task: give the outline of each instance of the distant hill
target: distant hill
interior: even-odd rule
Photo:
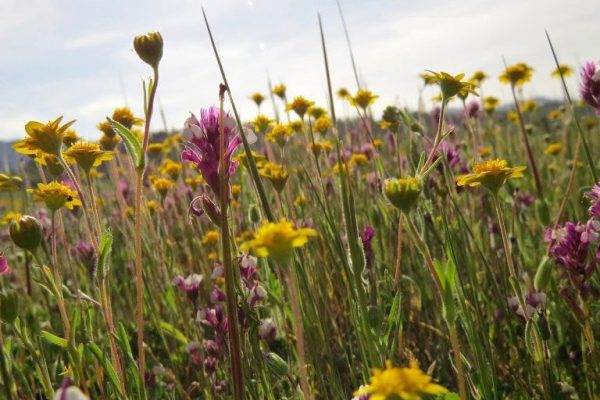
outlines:
[[[12,147],[13,142],[0,141],[0,171],[4,171],[7,169],[15,170],[18,165],[19,156]]]

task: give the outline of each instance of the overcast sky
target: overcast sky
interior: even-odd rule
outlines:
[[[195,112],[217,101],[219,74],[202,19],[200,4],[204,5],[216,37],[233,93],[244,120],[252,118],[257,111],[248,97],[254,91],[267,92],[267,73],[274,83],[286,82],[289,96],[303,95],[325,106],[326,89],[317,22],[317,11],[322,15],[331,64],[334,88],[345,86],[355,89],[351,65],[335,0],[112,0],[0,0],[0,139],[12,139],[24,136],[23,124],[32,119],[44,121],[62,115],[67,119],[78,119],[75,128],[84,137],[97,138],[96,124],[110,114],[115,107],[127,104],[139,115],[142,103],[141,80],[150,76],[149,68],[138,59],[131,46],[134,34],[157,30],[162,33],[165,43],[158,97],[170,128],[180,128],[189,112]],[[381,96],[374,107],[377,113],[387,104],[416,106],[421,81],[417,75],[425,69],[472,73],[481,68],[494,77],[483,85],[485,93],[509,102],[509,90],[497,82],[504,56],[508,63],[526,61],[535,68],[533,82],[526,87],[526,95],[561,97],[560,83],[548,77],[554,66],[543,31],[548,29],[562,62],[577,66],[586,61],[600,59],[600,2],[596,0],[465,0],[453,2],[434,0],[341,0],[361,77],[370,89]],[[153,125],[159,129],[163,125],[157,117]],[[576,77],[570,79],[573,90],[577,87]],[[263,110],[272,113],[268,104]],[[436,94],[428,92],[426,99]]]

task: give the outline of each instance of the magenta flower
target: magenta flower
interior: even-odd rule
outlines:
[[[586,198],[590,199],[591,203],[588,212],[592,218],[600,218],[600,182],[594,185],[591,191],[586,193],[585,196]]]
[[[268,319],[263,319],[260,323],[259,330],[259,334],[260,338],[266,342],[270,342],[274,340],[277,335],[277,331],[276,326],[274,322],[271,318],[266,318]]]
[[[9,267],[8,262],[3,253],[0,253],[0,275],[7,274],[12,272],[12,269]]]
[[[585,102],[596,110],[600,115],[600,70],[597,70],[595,62],[587,62],[582,69],[581,74],[581,81],[580,92],[582,97]]]
[[[375,235],[375,230],[370,224],[365,224],[360,236],[366,261],[366,268],[371,269],[374,258],[374,253],[371,242]]]
[[[473,100],[467,105],[463,111],[463,116],[470,118],[477,118],[479,115],[480,109],[480,105],[479,101],[475,100]]]
[[[212,105],[209,109],[202,109],[200,121],[194,114],[186,120],[182,134],[183,138],[187,141],[186,148],[182,153],[182,160],[193,162],[200,171],[204,179],[208,183],[215,195],[220,196],[219,185],[219,161],[220,139],[220,123],[219,125],[220,109]],[[224,125],[223,130],[225,138],[225,167],[227,171],[227,178],[234,174],[239,162],[232,162],[231,158],[233,153],[241,143],[241,138],[236,132],[234,121],[228,113],[224,117]]]
[[[185,279],[180,275],[176,276],[172,281],[172,285],[184,290],[189,299],[193,302],[195,302],[199,295],[200,285],[203,280],[203,276],[198,274],[190,274]]]

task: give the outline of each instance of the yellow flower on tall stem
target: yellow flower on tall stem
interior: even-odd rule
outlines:
[[[475,187],[481,185],[493,192],[496,193],[503,184],[509,179],[519,178],[523,177],[523,172],[526,168],[525,166],[509,167],[507,160],[497,159],[493,159],[484,161],[473,166],[473,172],[471,173],[458,176],[456,180],[458,186],[464,186]]]
[[[455,76],[445,72],[430,72],[429,80],[435,84],[439,85],[442,96],[442,101],[445,101],[459,94],[465,95],[469,93],[476,95],[475,86],[472,82],[462,80],[466,74],[462,73]]]
[[[295,131],[291,128],[289,124],[280,124],[282,123],[276,125],[265,135],[265,139],[272,142],[276,143],[281,147],[285,146],[289,138],[294,135]]]
[[[314,102],[307,99],[301,96],[296,96],[292,101],[292,102],[287,105],[287,111],[294,111],[301,119],[305,115],[309,108],[314,105]]]
[[[16,176],[11,176],[4,174],[0,173],[0,191],[15,192],[20,191],[23,185],[23,181],[20,177]]]
[[[573,69],[568,65],[564,64],[560,64],[551,74],[551,77],[557,78],[561,78],[561,74],[563,77],[568,77],[573,75]]]
[[[360,108],[364,110],[374,103],[379,96],[373,94],[370,90],[364,89],[359,89],[354,96],[349,99],[352,105]]]
[[[420,369],[417,364],[413,359],[408,367],[401,368],[393,367],[390,361],[386,361],[386,368],[382,370],[377,368],[373,369],[373,373],[369,385],[362,387],[354,392],[354,396],[370,395],[369,400],[389,400],[394,399],[413,400],[417,400],[427,395],[434,395],[443,394],[449,392],[446,388],[433,382],[432,378]]]
[[[279,97],[279,98],[284,99],[286,98],[286,89],[287,91],[286,85],[282,83],[282,84],[275,85],[272,90],[272,93]]]
[[[113,160],[113,155],[111,151],[101,150],[100,145],[96,143],[81,141],[75,143],[67,150],[63,152],[63,155],[67,161],[71,161],[75,162],[88,174],[92,168],[100,166],[105,161]]]
[[[287,171],[282,165],[271,162],[267,162],[258,170],[259,174],[267,178],[272,184],[276,191],[280,193],[283,189],[288,179],[289,175]]]
[[[250,98],[256,105],[260,110],[261,103],[265,100],[265,96],[263,95],[259,92],[254,92],[250,97]]]
[[[53,121],[50,121],[45,124],[35,121],[30,121],[25,125],[25,129],[28,136],[24,139],[14,144],[13,147],[18,153],[29,155],[36,154],[40,151],[54,155],[59,155],[63,142],[63,137],[66,130],[76,121],[71,121],[61,126],[62,116]]]
[[[508,83],[516,87],[521,86],[530,81],[533,73],[534,69],[525,63],[519,63],[506,67],[505,71],[500,75],[499,80],[504,83]]]
[[[255,132],[258,133],[264,134],[275,122],[276,121],[272,119],[263,114],[258,114],[250,123],[254,129]]]
[[[27,189],[32,194],[35,201],[42,201],[53,212],[65,207],[71,210],[75,207],[82,205],[77,192],[66,185],[58,182],[54,181],[48,184],[38,183],[38,189]]]

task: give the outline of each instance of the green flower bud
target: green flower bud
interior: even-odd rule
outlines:
[[[260,222],[261,218],[259,209],[258,208],[255,204],[252,204],[249,209],[249,218],[251,222],[256,223]]]
[[[416,202],[420,194],[422,187],[421,179],[414,177],[409,177],[407,178],[399,178],[387,179],[384,183],[384,192],[389,201],[400,210],[406,213],[410,211],[410,210]]]
[[[269,352],[264,355],[266,363],[268,368],[274,375],[278,377],[282,377],[286,375],[289,371],[289,367],[287,363],[280,356],[273,352]]]
[[[157,68],[163,54],[163,38],[159,32],[152,32],[144,35],[139,35],[135,37],[133,43],[135,51],[142,60],[154,68]]]
[[[24,215],[17,221],[13,221],[10,226],[9,231],[12,241],[20,248],[33,252],[41,242],[43,234],[42,233],[43,228],[40,222],[32,216]]]

